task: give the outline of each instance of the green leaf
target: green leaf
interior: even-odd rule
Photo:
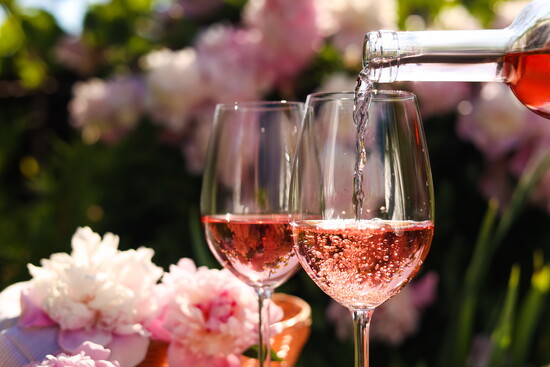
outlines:
[[[485,276],[487,266],[490,262],[490,256],[491,238],[497,215],[499,204],[496,199],[491,199],[489,203],[476,243],[470,263],[466,271],[465,280],[462,291],[461,303],[459,304],[457,317],[454,319],[454,323],[449,330],[449,338],[447,338],[447,342],[440,355],[440,365],[446,365],[449,361],[453,361],[453,366],[464,366],[472,340],[472,333],[477,305],[479,288],[481,285]]]
[[[30,89],[33,89],[41,86],[47,75],[46,71],[45,66],[41,60],[37,58],[31,57],[24,53],[16,59],[16,63],[18,70],[19,77],[23,86]]]
[[[491,352],[491,356],[489,366],[499,367],[504,365],[505,357],[511,345],[513,327],[513,323],[516,307],[518,295],[518,287],[520,275],[520,268],[518,265],[514,265],[511,272],[506,298],[502,308],[499,320],[491,336],[493,347]]]
[[[126,7],[132,11],[137,12],[146,12],[150,10],[151,8],[151,0],[126,0]]]
[[[13,16],[9,16],[0,27],[0,39],[2,40],[0,43],[0,56],[8,56],[12,55],[22,48],[25,38],[19,23]]]
[[[542,256],[539,254],[535,254],[535,270],[532,276],[530,289],[522,304],[516,323],[516,328],[511,349],[512,366],[522,366],[527,364],[527,354],[533,343],[534,334],[537,327],[540,323],[540,317],[544,308],[545,302],[548,296],[550,285],[550,265],[542,266],[537,267],[536,262]]]

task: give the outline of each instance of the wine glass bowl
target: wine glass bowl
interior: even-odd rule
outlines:
[[[244,282],[254,287],[277,287],[289,278],[299,267],[298,261],[293,251],[288,214],[260,215],[251,214],[239,215],[217,215],[205,217],[203,221],[209,245],[219,261]]]
[[[291,166],[303,113],[303,103],[280,101],[260,101],[256,102],[238,102],[230,104],[218,104],[215,111],[213,130],[210,137],[201,194],[201,215],[209,248],[219,262],[241,280],[255,289],[259,298],[260,321],[259,358],[261,366],[270,359],[264,350],[269,348],[269,326],[267,320],[269,300],[274,289],[295,273],[300,266],[293,250],[288,204],[291,173]]]
[[[315,283],[329,296],[351,310],[356,324],[356,366],[368,366],[366,344],[369,320],[375,308],[400,291],[418,272],[429,250],[434,231],[433,212],[433,188],[428,154],[415,96],[407,91],[372,91],[368,114],[368,123],[359,130],[354,121],[354,93],[321,93],[308,96],[304,120],[295,159],[290,193],[293,234],[295,250],[302,266]]]

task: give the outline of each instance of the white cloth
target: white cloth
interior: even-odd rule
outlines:
[[[46,355],[51,354],[55,355],[59,353],[59,348],[57,344],[57,337],[59,329],[55,327],[27,328],[24,329],[17,326],[14,326],[7,329],[0,331],[0,367],[21,367],[34,361],[42,361]]]
[[[29,363],[36,361],[42,361],[47,354],[56,354],[60,351],[57,342],[57,337],[59,332],[59,328],[55,326],[50,327],[30,328],[21,328],[17,325],[18,317],[21,311],[20,302],[20,293],[29,283],[23,282],[8,287],[0,293],[0,367],[21,367]]]

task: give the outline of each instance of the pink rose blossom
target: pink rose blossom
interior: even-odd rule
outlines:
[[[238,366],[238,356],[245,350],[257,342],[258,319],[257,298],[255,292],[235,277],[227,270],[209,269],[205,267],[197,268],[191,259],[181,259],[177,265],[172,265],[169,272],[164,275],[162,284],[166,287],[165,293],[169,298],[163,315],[149,326],[154,338],[170,341],[169,354],[169,364],[175,366]],[[270,308],[271,313],[269,319],[274,323],[282,317],[282,309],[271,303]]]
[[[143,86],[139,80],[131,78],[118,78],[106,81],[94,78],[85,82],[77,82],[73,88],[73,98],[69,104],[69,109],[71,121],[74,126],[82,130],[83,137],[86,142],[91,143],[102,140],[108,143],[116,142],[136,126],[143,113]]]
[[[85,342],[80,347],[75,350],[74,354],[70,355],[62,353],[56,356],[49,355],[41,362],[28,364],[24,367],[120,367],[118,361],[109,361],[110,350],[106,349],[99,345],[89,342]]]

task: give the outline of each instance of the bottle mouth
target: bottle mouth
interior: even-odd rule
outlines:
[[[401,55],[401,49],[399,45],[398,35],[395,31],[383,30],[367,32],[364,38],[363,49],[363,59],[362,65],[364,70],[368,71],[369,79],[376,82],[392,82],[396,80],[399,63],[399,59]]]

